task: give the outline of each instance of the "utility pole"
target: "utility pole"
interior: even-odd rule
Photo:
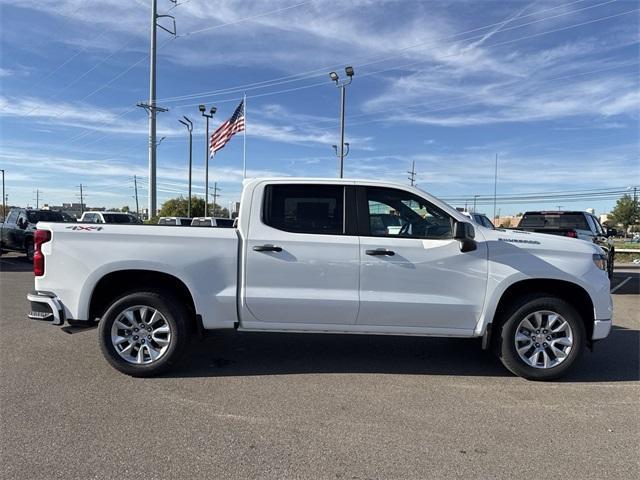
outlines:
[[[157,0],[151,0],[151,23],[150,60],[149,98],[148,103],[138,103],[137,106],[144,108],[148,112],[149,126],[149,180],[148,203],[149,217],[155,216],[157,204],[156,161],[156,151],[157,147],[156,138],[156,116],[157,112],[165,112],[169,109],[158,107],[156,104],[156,67],[157,45],[157,26],[175,36],[176,34],[175,18],[170,15],[157,15]],[[173,21],[173,32],[163,26],[158,24],[158,18],[170,17]],[[178,0],[170,0],[175,5]]]
[[[215,106],[211,107],[209,113],[206,113],[206,106],[201,104],[199,107],[199,111],[201,112],[202,116],[206,118],[205,151],[205,209],[204,216],[207,217],[208,215],[208,207],[209,183],[208,179],[209,167],[209,152],[210,148],[209,143],[209,119],[213,117],[218,109]]]
[[[5,171],[4,169],[0,169],[2,173],[2,202],[3,210],[2,212],[3,222],[6,216],[6,204],[5,183]]]
[[[36,198],[35,197],[36,205],[36,209],[39,209],[39,205],[40,195],[41,191],[38,189],[37,188],[35,192]]]
[[[191,120],[187,117],[183,115],[183,119],[179,119],[179,122],[184,125],[187,129],[189,134],[189,160],[188,183],[188,211],[187,216],[191,219],[192,187],[192,136],[193,124]]]
[[[476,210],[477,198],[480,196],[478,195],[474,195],[473,212],[476,213]]]
[[[84,212],[84,200],[83,185],[81,184],[77,187],[79,187],[80,196],[79,194],[80,199],[81,213],[82,215]]]
[[[410,184],[412,187],[415,186],[415,179],[416,175],[415,166],[415,159],[412,163],[412,166],[411,171],[406,172],[411,176],[407,178],[410,180]]]
[[[558,211],[561,211],[562,207],[562,205],[558,205],[557,208],[558,206]]]
[[[354,70],[352,66],[346,66],[345,70],[348,80],[339,83],[339,75],[335,72],[330,72],[330,79],[335,82],[336,87],[340,88],[341,93],[340,121],[340,139],[339,154],[338,156],[340,160],[339,171],[339,178],[343,178],[344,174],[344,158],[349,152],[345,153],[344,131],[345,129],[345,112],[346,92],[346,88],[352,81],[354,74]],[[347,144],[347,149],[349,148]]]
[[[496,212],[497,194],[497,189],[498,167],[498,155],[496,152],[495,161],[494,182],[494,191],[493,212],[493,217],[495,220],[496,216]]]
[[[222,190],[221,189],[217,187],[217,182],[214,182],[213,191],[213,212],[211,216],[216,216],[216,204],[218,195],[218,191]]]
[[[136,214],[138,218],[140,218],[139,209],[138,193],[137,184],[137,178],[135,174],[134,176],[134,189],[135,193],[136,209]]]

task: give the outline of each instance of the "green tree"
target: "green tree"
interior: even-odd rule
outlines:
[[[158,213],[158,217],[186,217],[188,210],[188,200],[181,196],[165,201],[162,205]],[[199,197],[192,197],[191,208],[191,217],[200,217],[204,216],[204,199]],[[215,208],[211,202],[208,206],[208,212],[209,216],[215,216],[228,217],[228,210],[217,205],[216,203]]]
[[[638,207],[638,201],[627,194],[624,194],[617,202],[610,215],[611,219],[618,224],[623,225],[625,233],[630,225],[634,224],[638,219],[640,213],[640,209]]]

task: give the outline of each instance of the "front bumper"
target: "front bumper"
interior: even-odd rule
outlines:
[[[54,293],[43,291],[35,291],[27,294],[27,299],[31,304],[30,312],[27,314],[28,318],[36,320],[47,321],[54,325],[63,325],[65,321],[64,309],[60,301]]]

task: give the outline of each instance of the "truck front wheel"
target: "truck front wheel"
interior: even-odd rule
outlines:
[[[128,293],[114,301],[100,320],[99,327],[99,343],[103,354],[109,363],[119,371],[132,376],[145,377],[158,375],[168,370],[179,359],[188,341],[189,331],[189,312],[180,302],[161,292],[144,292]]]
[[[530,380],[551,380],[563,376],[574,364],[582,352],[585,342],[585,327],[582,319],[574,307],[562,299],[551,296],[536,297],[532,296],[522,299],[511,307],[501,328],[500,346],[498,350],[501,361],[509,370],[517,375]]]

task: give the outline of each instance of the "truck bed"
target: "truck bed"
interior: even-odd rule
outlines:
[[[238,245],[238,236],[235,229],[162,226],[150,225],[101,225],[42,223],[37,226],[52,231],[52,239],[41,247],[46,257],[45,274],[35,280],[36,291],[50,291],[55,286],[56,293],[65,307],[65,316],[72,319],[89,320],[88,299],[106,272],[128,272],[128,279],[135,278],[136,270],[153,270],[180,277],[185,285],[193,294],[198,312],[203,312],[202,322],[205,328],[231,328],[236,320],[236,300]]]

